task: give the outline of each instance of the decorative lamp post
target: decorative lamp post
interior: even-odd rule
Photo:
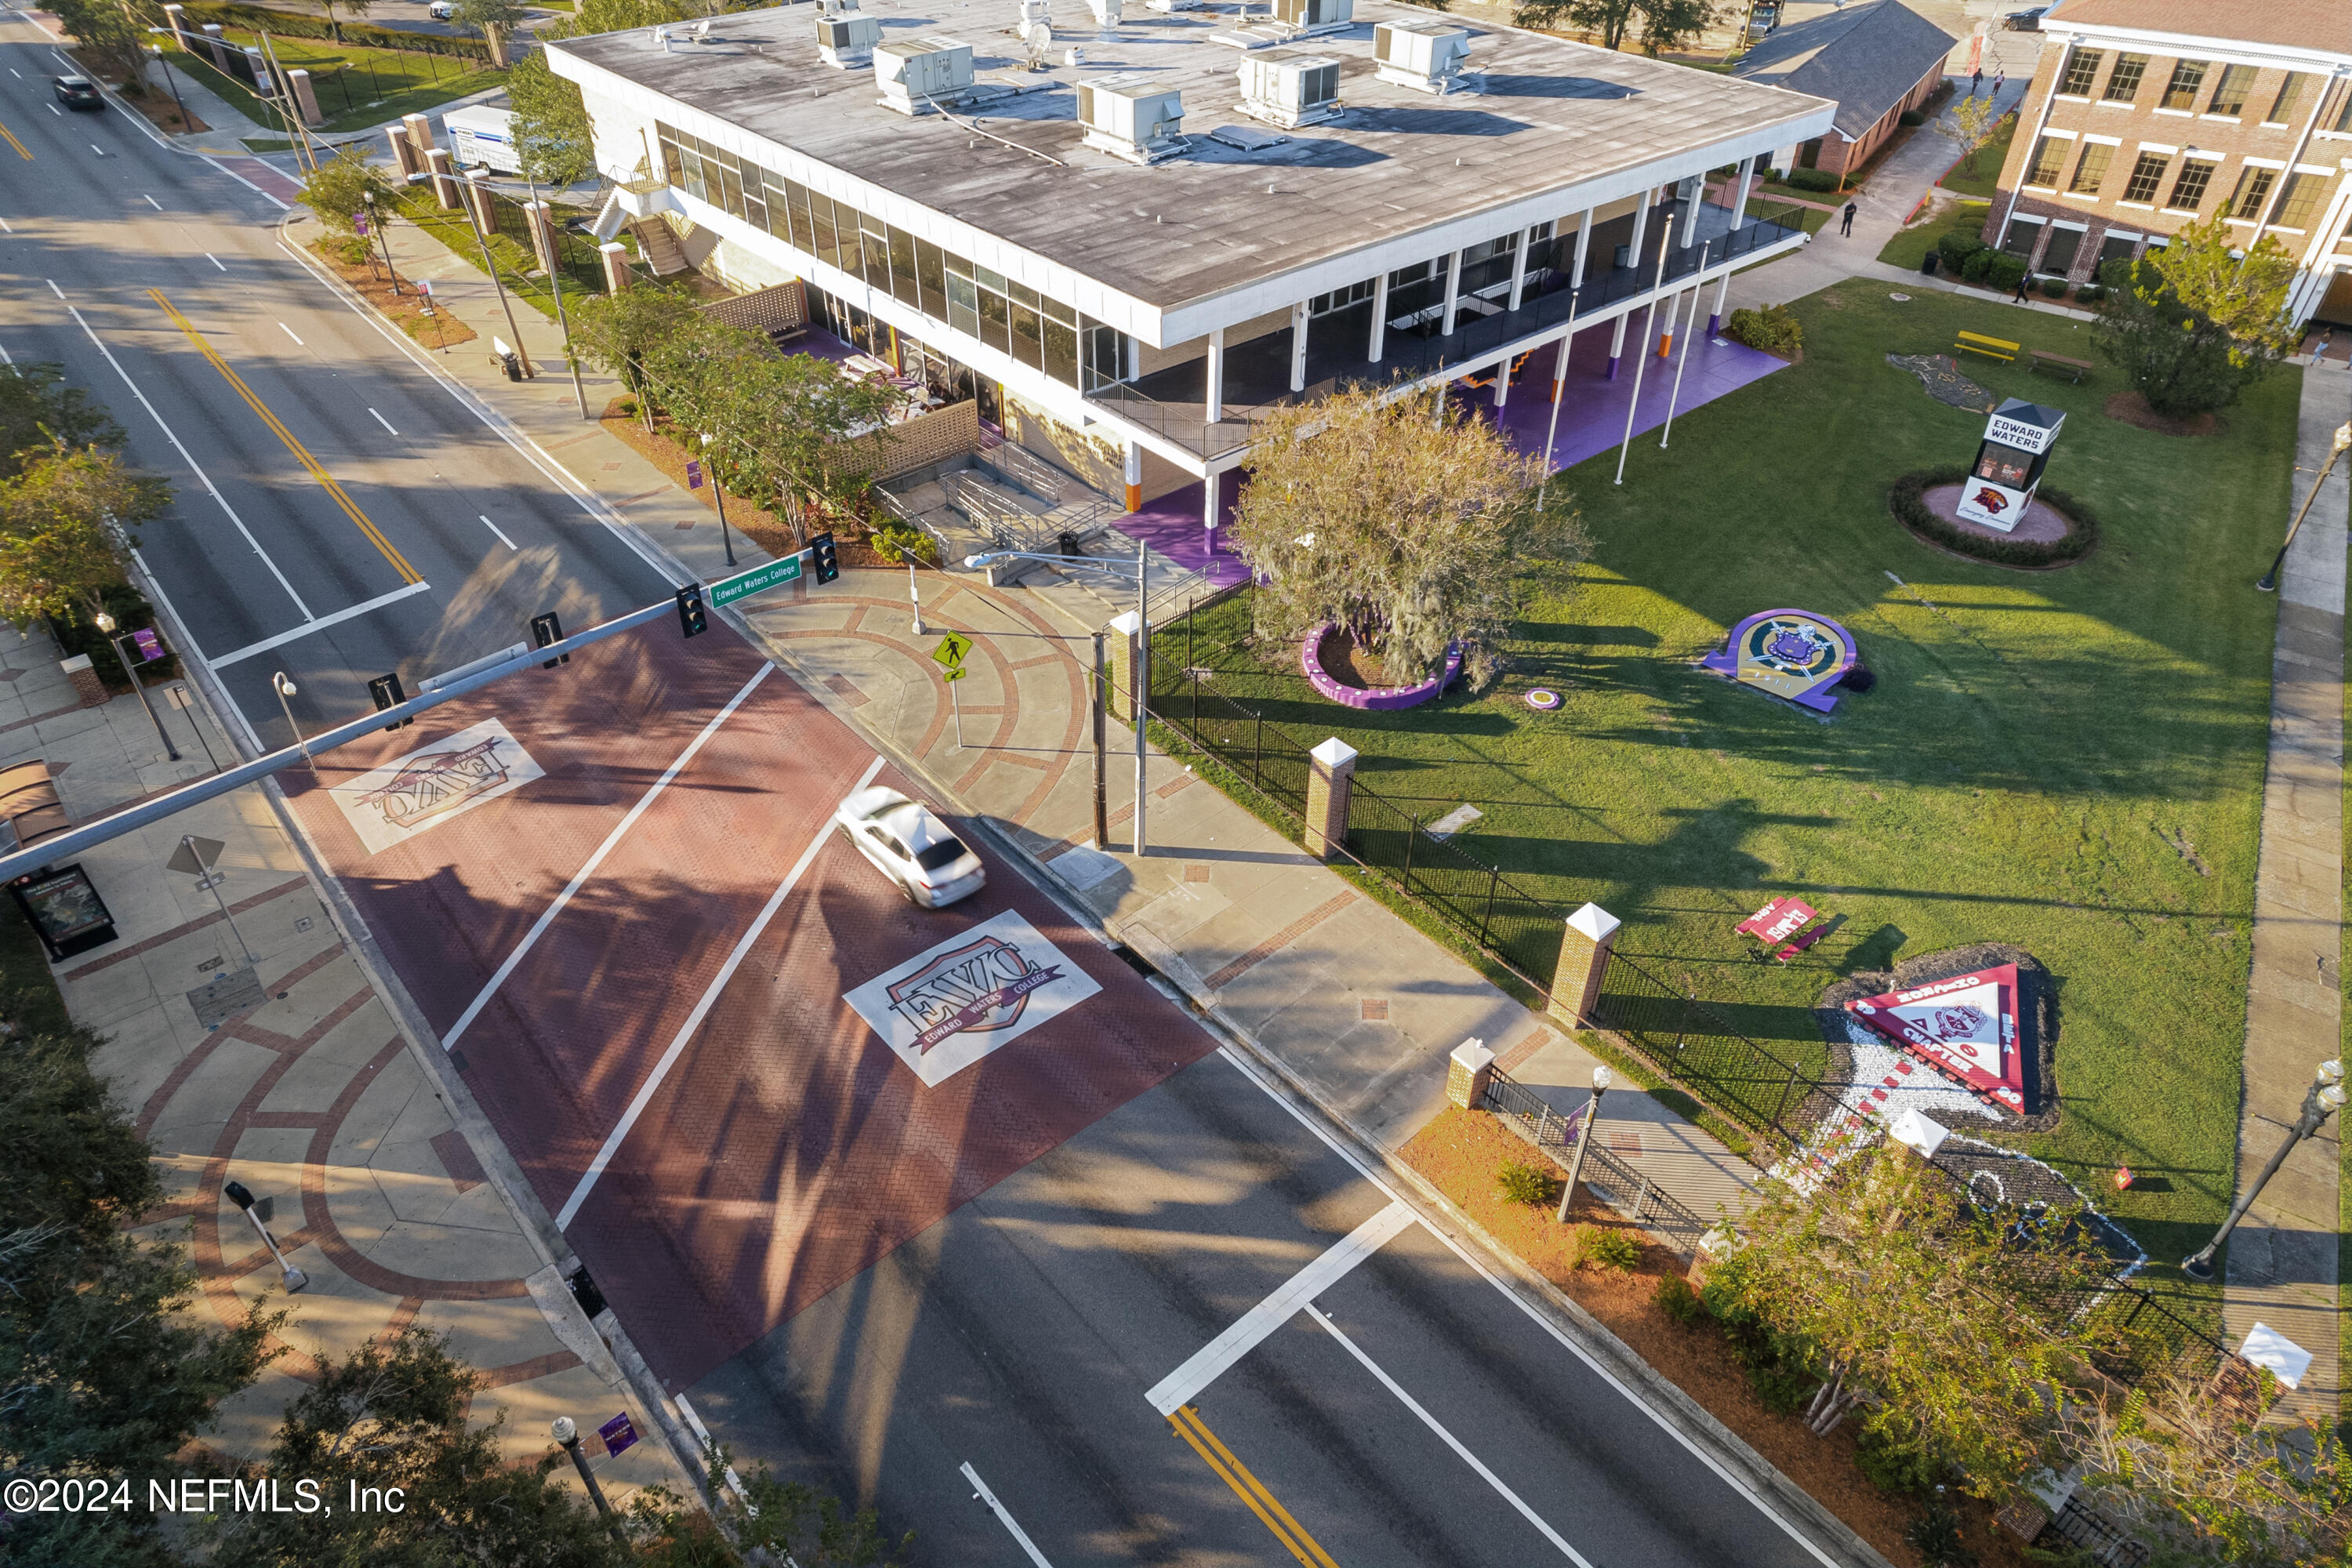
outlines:
[[[309,751],[306,740],[293,718],[288,700],[297,693],[298,688],[281,670],[272,674],[272,685],[281,702],[281,708],[300,750],[313,774],[314,782],[320,782],[315,758]]]
[[[308,1284],[307,1274],[286,1260],[256,1209],[256,1201],[252,1194],[238,1182],[232,1180],[225,1183],[224,1194],[243,1211],[280,1268],[284,1285],[289,1294],[301,1291]]]
[[[167,759],[175,762],[183,760],[149,700],[146,691],[133,666],[122,650],[121,638],[114,635],[117,623],[110,614],[100,609],[93,617],[95,626],[108,639],[147,717],[165,749]]]
[[[1556,1217],[1563,1224],[1567,1221],[1580,1180],[1586,1152],[1597,1133],[1597,1119],[1602,1096],[1612,1082],[1612,1073],[1606,1065],[1597,1065],[1591,1074],[1591,1093]]]
[[[2300,1114],[2284,1139],[2251,1186],[2235,1203],[2220,1229],[2206,1246],[2180,1265],[2185,1275],[2201,1283],[2215,1278],[2214,1256],[2297,1142],[2314,1136],[2330,1115],[2346,1104],[2342,1061],[2332,1059],[2321,1063],[2303,1102]]]
[[[721,528],[726,563],[731,567],[737,565],[724,510],[723,486],[717,472],[714,456],[709,466],[709,475],[717,509],[718,519]],[[711,434],[706,433],[701,436],[701,444],[707,454],[713,444],[714,437]]]
[[[2347,422],[2334,432],[2328,460],[2324,464],[2293,520],[2284,540],[2268,572],[2256,583],[2257,589],[2266,592],[2277,591],[2279,574],[2288,551],[2305,517],[2336,464],[2352,446],[2352,422]]]
[[[594,1476],[583,1451],[574,1421],[570,1416],[559,1416],[551,1425],[551,1435],[571,1458],[607,1530],[617,1542],[625,1540],[618,1520]]]

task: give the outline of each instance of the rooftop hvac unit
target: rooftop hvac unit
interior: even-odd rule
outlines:
[[[1159,79],[1139,73],[1127,73],[1078,83],[1078,119],[1085,128],[1084,143],[1135,163],[1153,163],[1180,154],[1188,150],[1180,134],[1182,111],[1181,89],[1160,84]]]
[[[826,65],[837,69],[854,69],[868,65],[882,34],[879,18],[853,13],[819,16],[814,24],[820,57]]]
[[[1098,40],[1114,41],[1122,16],[1122,0],[1088,0],[1089,6],[1097,20]]]
[[[1300,29],[1317,29],[1342,27],[1351,25],[1353,0],[1273,0],[1272,12],[1275,20]]]
[[[881,93],[880,105],[911,116],[928,113],[943,105],[952,105],[967,95],[975,81],[972,46],[945,37],[929,37],[881,45],[873,49],[873,68]]]
[[[1238,68],[1242,110],[1255,118],[1284,128],[1297,128],[1336,119],[1341,111],[1339,97],[1340,61],[1295,49],[1276,48],[1244,57]]]
[[[1442,95],[1462,85],[1460,78],[1468,51],[1469,37],[1466,28],[1441,21],[1418,19],[1401,22],[1381,21],[1375,27],[1376,77],[1383,82]]]

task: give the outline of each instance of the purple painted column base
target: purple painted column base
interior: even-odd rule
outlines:
[[[1617,355],[1611,355],[1609,362],[1607,374],[1605,379],[1612,382],[1617,378],[1621,356]]]
[[[1708,332],[1710,336],[1717,335],[1720,331],[1722,318],[1719,313],[1711,313]]]

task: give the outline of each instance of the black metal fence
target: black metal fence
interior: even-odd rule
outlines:
[[[562,207],[550,208],[552,247],[564,289],[581,294],[604,292],[603,265],[599,249],[590,238],[563,226],[571,214]],[[526,204],[503,192],[491,190],[488,203],[498,233],[511,240],[536,267],[538,259]]]
[[[1592,1192],[1633,1224],[1639,1224],[1687,1257],[1695,1255],[1710,1225],[1693,1210],[1656,1185],[1650,1176],[1627,1163],[1596,1139],[1586,1147],[1582,1179]],[[1494,1068],[1480,1106],[1538,1150],[1564,1166],[1573,1160],[1577,1144],[1584,1140],[1588,1106],[1562,1114],[1536,1092]]]
[[[1622,951],[1612,955],[1595,1011],[1597,1020],[1720,1111],[1746,1126],[1773,1134],[1788,1149],[1801,1147],[1834,1100],[1819,1074],[1743,1034],[1700,997],[1686,976],[1672,981]]]

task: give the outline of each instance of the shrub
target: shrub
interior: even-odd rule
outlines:
[[[2096,272],[2097,280],[2103,289],[2122,289],[2131,285],[2135,263],[2126,258],[2102,262]]]
[[[1811,192],[1829,192],[1837,190],[1843,183],[1840,175],[1832,172],[1817,169],[1796,169],[1789,172],[1782,183],[1793,189]]]
[[[2075,289],[2075,302],[2084,305],[2094,305],[2105,297],[2106,290],[2101,285],[2095,283],[2085,283]]]
[[[625,416],[633,418],[638,414],[640,407],[638,400],[633,397],[623,397],[618,400],[617,406],[620,413]]]
[[[937,543],[930,536],[917,528],[894,523],[883,525],[873,532],[871,542],[876,553],[887,562],[902,563],[911,560],[931,564],[937,558]]]
[[[1667,1273],[1660,1277],[1653,1295],[1654,1304],[1673,1320],[1686,1326],[1696,1322],[1706,1315],[1706,1304],[1700,1295],[1682,1274]]]
[[[1841,693],[1866,694],[1874,689],[1876,679],[1874,671],[1868,665],[1857,662],[1841,680],[1838,689]]]
[[[1951,231],[1944,234],[1937,242],[1937,248],[1947,270],[1959,272],[1969,258],[1986,250],[1988,247],[1979,235],[1961,231]]]
[[[1899,117],[1899,123],[1906,127],[1917,127],[1926,124],[1926,116],[1917,110],[1904,110]]]
[[[1746,345],[1786,358],[1794,358],[1801,350],[1801,326],[1785,305],[1774,304],[1760,311],[1750,309],[1735,310],[1725,327],[1726,335]]]
[[[1968,255],[1961,266],[1960,274],[1963,281],[1975,284],[1983,284],[1989,268],[1998,253],[1987,247],[1980,247]]]
[[[2000,564],[2025,567],[2047,567],[2069,564],[2083,558],[2097,543],[2100,529],[2092,512],[2078,500],[2044,483],[2037,496],[2073,519],[2075,527],[2065,538],[2055,541],[2032,541],[2011,538],[1988,539],[1958,529],[1936,514],[1921,499],[1923,490],[1941,485],[1963,483],[1969,478],[1968,469],[1958,466],[1907,473],[1897,480],[1889,496],[1889,510],[1916,533],[1951,552]]]
[[[126,640],[134,630],[160,626],[153,608],[139,591],[126,583],[109,587],[101,596],[106,611],[117,622],[114,634],[126,639],[125,646],[143,681],[177,678],[182,668],[176,653],[168,649],[161,660],[139,661],[136,647]],[[88,655],[103,685],[113,690],[130,690],[130,681],[108,635],[77,616],[70,621],[53,616],[48,623],[61,651],[67,656]]]
[[[1505,1163],[1498,1173],[1497,1184],[1507,1201],[1531,1205],[1542,1205],[1552,1200],[1559,1184],[1549,1169],[1541,1165],[1511,1161]]]
[[[1904,1494],[1922,1492],[1937,1482],[1944,1468],[1927,1451],[1897,1442],[1866,1426],[1857,1440],[1855,1458],[1858,1469],[1881,1491]]]
[[[1766,167],[1758,172],[1757,178],[1764,183],[1781,183],[1784,179],[1785,172],[1776,167]]]
[[[1904,1540],[1913,1548],[1924,1568],[1976,1568],[1977,1555],[1964,1544],[1960,1518],[1938,1496],[1931,1500],[1925,1516],[1906,1527]]]
[[[2065,298],[2068,287],[2067,280],[2062,277],[2050,277],[2042,279],[2039,286],[2042,292],[2045,297],[2054,300]]]
[[[1633,1234],[1623,1230],[1602,1229],[1588,1226],[1580,1227],[1578,1250],[1580,1263],[1620,1272],[1628,1272],[1639,1266],[1643,1245]]]
[[[2014,290],[2026,277],[2029,269],[2024,258],[2003,252],[1992,253],[1985,269],[1984,280],[1987,287],[2002,291]]]

